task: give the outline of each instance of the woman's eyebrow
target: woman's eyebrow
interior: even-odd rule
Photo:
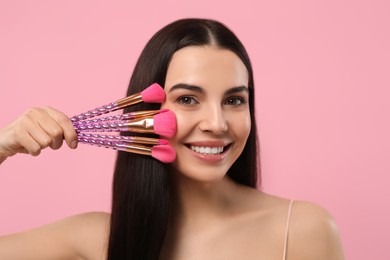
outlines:
[[[239,86],[237,87],[233,87],[229,89],[225,92],[225,95],[228,95],[239,92],[244,92],[249,93],[249,89],[245,86]]]
[[[187,84],[181,83],[174,85],[169,91],[169,93],[177,89],[182,89],[189,90],[203,94],[205,93],[204,89],[201,87],[194,85]]]
[[[205,91],[202,87],[194,85],[182,83],[181,83],[174,85],[169,91],[169,93],[177,89],[183,89],[192,91],[197,92],[203,94],[205,93]],[[225,91],[225,95],[228,95],[239,92],[249,92],[248,88],[245,86],[236,86],[238,87],[233,87]]]

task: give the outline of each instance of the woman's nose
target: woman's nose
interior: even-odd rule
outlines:
[[[228,130],[228,126],[225,114],[221,107],[209,107],[202,113],[201,118],[201,120],[199,124],[199,126],[200,130],[208,132],[211,132],[215,134],[221,134],[227,131]]]

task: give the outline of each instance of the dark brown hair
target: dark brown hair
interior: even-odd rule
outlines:
[[[165,236],[170,215],[170,186],[167,166],[151,157],[122,152],[118,152],[114,174],[110,233],[107,258],[110,260],[153,260],[158,259]],[[249,80],[248,84],[249,92],[249,103],[251,115],[251,131],[244,149],[242,153],[229,170],[227,174],[230,178],[238,183],[252,187],[257,187],[258,176],[260,176],[257,131],[255,118],[253,73],[249,57],[243,45],[230,29],[221,23],[214,20],[204,19],[180,19],[164,27],[153,36],[146,45],[137,62],[129,84],[127,95],[139,92],[151,84],[156,82],[163,86],[170,60],[176,51],[187,46],[197,46],[212,45],[233,51],[243,62],[248,70]],[[137,110],[159,109],[159,105],[153,104],[141,104],[136,106]],[[129,112],[135,108],[129,108],[124,111]]]

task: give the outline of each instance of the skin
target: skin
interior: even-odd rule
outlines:
[[[190,259],[282,259],[287,214],[289,201],[233,182],[225,173],[242,152],[250,130],[250,111],[247,103],[248,95],[246,90],[248,79],[246,68],[239,58],[232,52],[212,46],[191,47],[181,49],[175,53],[168,68],[165,85],[166,101],[162,106],[175,112],[177,117],[178,133],[169,140],[177,152],[177,159],[171,166],[170,176],[173,183],[173,199],[174,209],[162,250],[160,260]],[[107,239],[109,227],[109,213],[93,212],[70,217],[60,221],[31,230],[0,238],[0,259],[104,259],[107,248]],[[0,162],[19,152],[27,152],[33,155],[38,155],[41,149],[48,147],[58,150],[64,138],[69,147],[75,148],[72,142],[76,140],[76,134],[69,119],[62,113],[50,108],[31,110],[8,126],[0,130]],[[340,240],[335,222],[326,210],[310,202],[294,201],[290,222],[287,255],[288,260],[322,259],[333,260],[344,259]],[[216,162],[202,161],[188,148],[188,144],[200,141],[222,141],[229,145],[224,158]],[[178,83],[200,87],[195,90],[178,87]]]

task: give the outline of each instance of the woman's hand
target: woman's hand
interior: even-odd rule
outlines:
[[[63,113],[50,107],[49,107],[44,108],[34,108],[30,109],[12,123],[5,127],[0,129],[0,163],[4,161],[5,159],[18,153],[27,153],[35,156],[39,155],[42,149],[49,147],[55,150],[61,147],[64,139],[69,147],[73,149],[77,148],[77,134],[70,119]]]

